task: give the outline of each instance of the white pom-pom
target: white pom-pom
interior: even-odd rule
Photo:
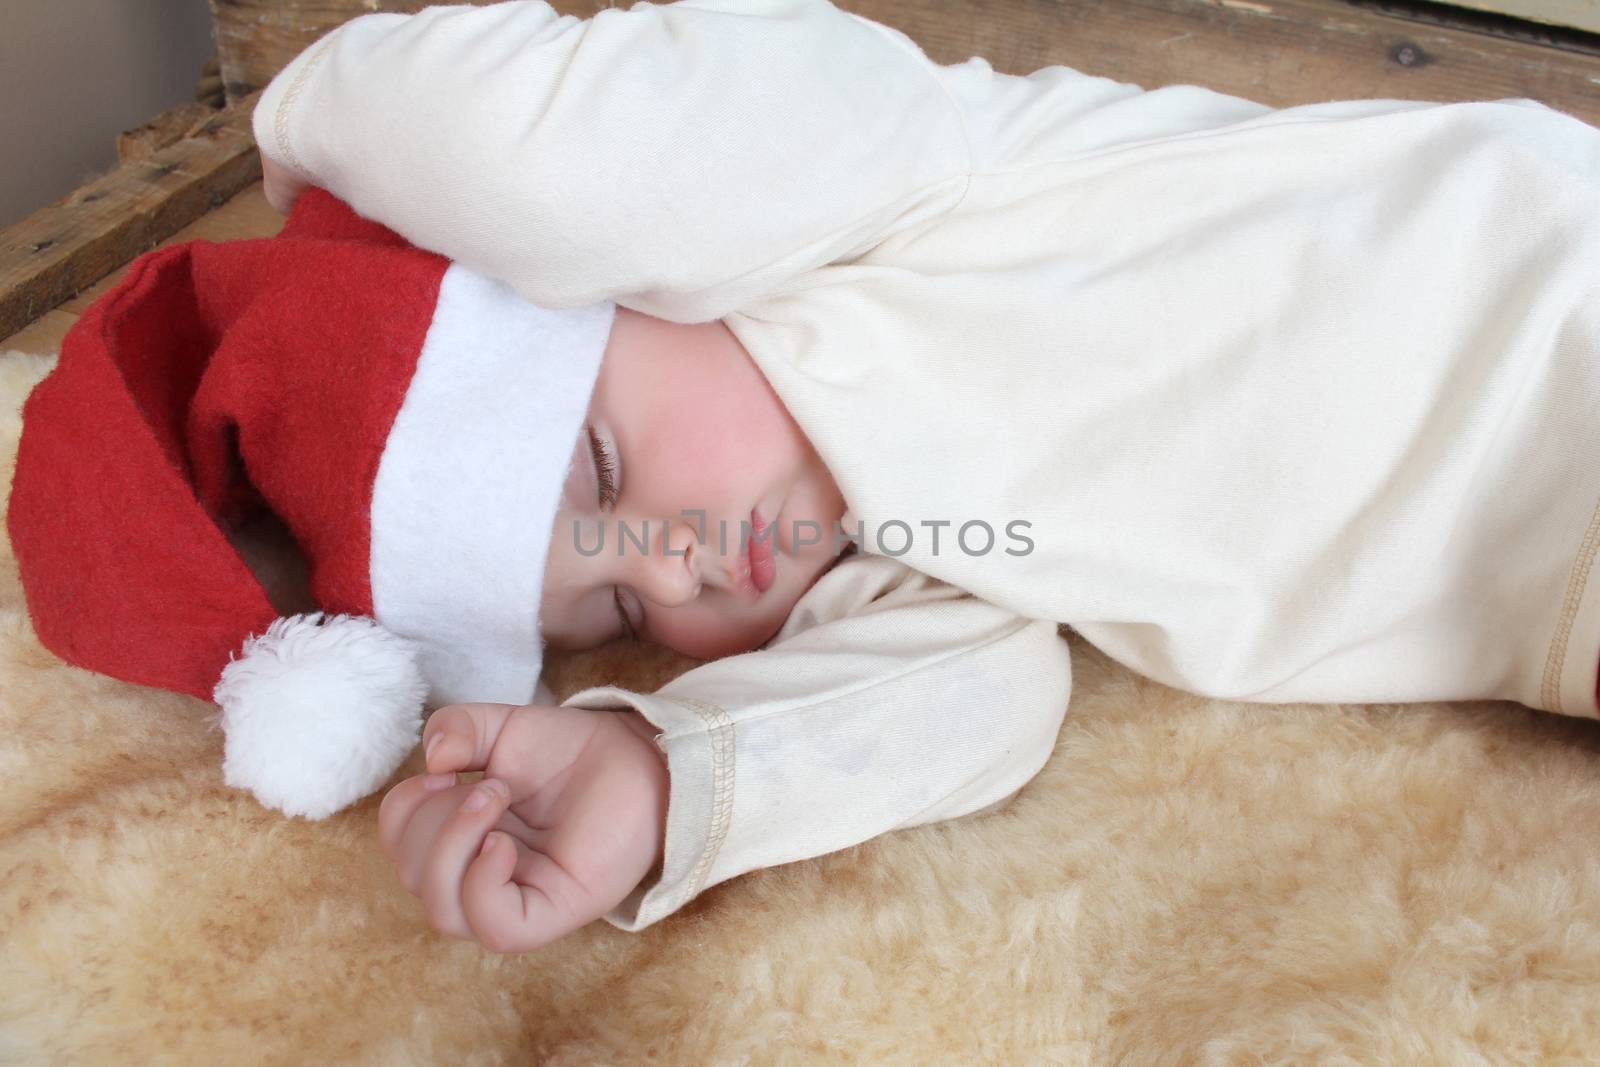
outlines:
[[[327,619],[319,612],[276,619],[264,634],[247,639],[241,657],[228,663],[213,693],[225,737],[223,779],[229,786],[248,790],[265,806],[318,821],[381,788],[419,741],[426,690],[413,644],[363,616],[338,615]]]

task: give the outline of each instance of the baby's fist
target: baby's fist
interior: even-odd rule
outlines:
[[[430,924],[443,933],[475,940],[497,952],[523,952],[542,946],[607,913],[626,897],[661,858],[668,787],[666,759],[654,742],[655,729],[635,712],[603,711],[544,705],[460,704],[439,709],[430,718],[422,735],[429,775],[401,782],[384,799],[379,816],[381,844],[406,888],[423,899]],[[487,803],[473,809],[466,801],[485,787],[455,783],[456,771],[481,771],[505,789],[483,795]]]

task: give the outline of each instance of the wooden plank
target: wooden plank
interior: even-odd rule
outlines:
[[[253,97],[231,106],[192,135],[142,160],[128,162],[0,232],[0,336],[8,335],[151,248],[260,177],[260,163],[249,126]]]
[[[148,158],[157,152],[197,132],[202,126],[218,116],[218,109],[196,101],[181,104],[160,114],[138,127],[123,132],[117,136],[117,159],[119,163]]]
[[[1600,34],[1600,0],[1452,0],[1452,3],[1556,26],[1572,27]]]
[[[287,221],[268,204],[261,183],[256,181],[215,210],[209,212],[160,243],[157,247],[199,239],[222,241],[274,236]],[[66,332],[88,306],[123,277],[131,264],[125,264],[102,280],[11,336],[0,340],[0,351],[13,349],[44,354],[57,351]]]
[[[1342,0],[976,0],[842,0],[841,7],[904,31],[937,62],[950,65],[980,54],[1002,73],[1023,75],[1054,64],[1151,88],[1190,82],[1278,107],[1341,98],[1387,98],[1444,101],[1529,97],[1600,125],[1600,56],[1507,39],[1476,30],[1435,26]],[[260,88],[296,54],[343,20],[371,11],[412,11],[425,5],[417,0],[211,0],[228,98]],[[555,9],[585,18],[604,8],[632,4],[563,0]]]
[[[936,62],[950,64],[981,54],[999,71],[1020,75],[1053,64],[1150,88],[1171,84],[1195,84],[1278,107],[1338,99],[1376,98],[1448,101],[1528,97],[1600,125],[1600,58],[1462,30],[1430,26],[1335,0],[1121,0],[1111,5],[1082,0],[980,0],[973,18],[941,18],[936,3],[850,4],[863,15],[869,7],[894,7],[897,13],[885,20],[913,37]]]
[[[278,232],[286,220],[274,210],[266,200],[261,183],[257,181],[214,210],[207,213],[155,246],[160,247],[197,239],[221,241],[270,236]],[[95,300],[117,284],[131,265],[131,261],[59,306],[57,310],[80,315]]]
[[[412,13],[428,5],[427,0],[209,0],[226,98],[230,103],[265,87],[275,73],[327,31],[359,15],[378,12]],[[553,6],[563,13],[573,13],[585,18],[601,9],[618,5],[592,0],[567,1]]]
[[[1452,3],[1448,5],[1427,0],[1345,0],[1351,4],[1379,11],[1386,15],[1426,24],[1489,34],[1501,38],[1600,57],[1600,34],[1592,33],[1479,11]]]

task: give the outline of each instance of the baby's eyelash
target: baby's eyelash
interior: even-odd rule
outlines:
[[[620,586],[615,586],[614,591],[614,598],[619,616],[621,620],[626,636],[632,640],[637,640],[637,636],[630,622],[622,597]]]
[[[615,464],[609,452],[592,427],[585,425],[589,438],[597,469],[599,485],[599,502],[602,510],[608,510],[616,502],[616,489],[614,480]]]
[[[601,441],[591,425],[585,425],[596,464],[599,486],[599,503],[602,510],[608,510],[616,503],[615,462],[605,444]],[[620,586],[613,586],[614,601],[624,632],[629,639],[638,640],[629,618],[623,600]]]

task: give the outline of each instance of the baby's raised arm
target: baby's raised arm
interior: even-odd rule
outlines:
[[[971,164],[960,114],[909,37],[818,0],[692,0],[605,10],[586,20],[560,15],[542,0],[433,8],[414,15],[374,14],[352,20],[315,43],[280,73],[264,92],[253,123],[262,154],[297,180],[322,186],[413,242],[506,282],[532,303],[559,309],[619,298],[638,311],[679,322],[711,321],[741,307],[805,270],[866,250],[898,230],[955,206],[965,191]]]

